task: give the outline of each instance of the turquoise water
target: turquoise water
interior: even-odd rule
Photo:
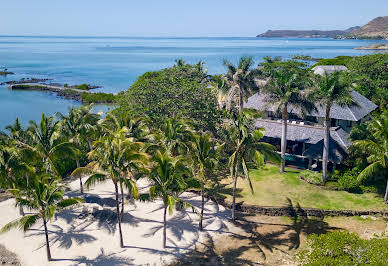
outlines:
[[[31,77],[50,78],[55,82],[73,84],[88,83],[101,86],[99,90],[107,92],[116,92],[127,89],[138,76],[147,71],[156,70],[173,65],[175,59],[182,58],[188,62],[195,63],[201,60],[205,61],[210,74],[221,73],[225,71],[222,63],[225,58],[235,62],[243,55],[251,55],[258,62],[265,56],[276,56],[289,57],[295,54],[309,55],[313,57],[329,58],[340,55],[361,55],[372,53],[371,51],[353,50],[354,47],[368,45],[375,41],[316,39],[269,39],[247,38],[145,38],[79,37],[18,37],[0,36],[0,68],[6,67],[17,75],[0,76],[0,83],[5,81]],[[59,98],[52,94],[40,92],[9,91],[6,86],[0,86],[0,129],[9,124],[18,116],[24,124],[33,119],[39,119],[42,112],[51,114],[57,111],[66,112],[70,107],[80,105],[76,102]],[[106,109],[104,106],[96,109]]]

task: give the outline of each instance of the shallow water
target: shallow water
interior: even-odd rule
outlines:
[[[17,75],[0,76],[0,83],[5,81],[31,77],[50,78],[55,82],[73,84],[88,83],[101,86],[100,91],[111,92],[116,92],[127,89],[136,78],[144,72],[159,69],[173,65],[175,59],[182,58],[188,62],[195,63],[201,60],[205,61],[210,74],[221,73],[225,71],[222,63],[225,58],[235,62],[243,55],[253,56],[256,61],[260,61],[264,56],[278,56],[289,57],[296,54],[309,55],[313,57],[328,58],[340,55],[363,55],[374,51],[356,50],[351,48],[368,45],[377,41],[351,40],[312,39],[275,39],[243,38],[166,38],[82,37],[18,37],[0,36],[0,68],[6,67]],[[0,130],[6,125],[12,123],[15,117],[19,117],[24,124],[33,119],[39,119],[42,112],[51,114],[57,111],[66,112],[70,107],[80,105],[76,102],[59,98],[52,94],[43,92],[9,91],[6,86],[0,86]],[[97,109],[106,109],[106,107],[97,107]]]

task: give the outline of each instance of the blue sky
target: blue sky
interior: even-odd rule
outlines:
[[[44,35],[133,36],[253,36],[269,29],[343,29],[357,25],[361,25],[378,16],[388,15],[388,0],[252,0],[195,0],[189,1],[183,0],[49,0],[9,0],[1,2],[0,25],[0,35]]]

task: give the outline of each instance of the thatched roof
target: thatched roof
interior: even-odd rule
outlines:
[[[316,144],[323,139],[324,135],[324,127],[320,126],[315,126],[287,123],[287,140],[311,144]],[[274,120],[260,119],[256,119],[255,124],[255,128],[264,128],[266,131],[265,136],[273,138],[281,138],[282,126],[280,122]],[[334,127],[330,128],[330,137],[335,141],[342,147],[346,150],[350,145],[349,138],[349,134],[340,127]]]
[[[331,74],[338,71],[346,71],[349,69],[345,66],[341,65],[320,65],[313,68],[312,69],[314,72],[314,74],[322,75],[327,74]]]
[[[331,162],[338,163],[336,164],[343,162],[346,158],[348,154],[347,153],[336,141],[331,138],[330,137],[329,148],[329,155],[328,160]],[[306,150],[303,154],[303,156],[305,156],[309,158],[318,159],[322,159],[323,153],[324,140],[323,139],[318,142],[318,143],[313,145]]]
[[[377,108],[375,104],[362,95],[355,91],[352,91],[352,97],[356,105],[352,106],[340,106],[334,103],[331,108],[330,117],[334,119],[346,120],[353,121],[358,121],[364,117]],[[265,95],[257,93],[247,99],[249,100],[244,104],[244,108],[252,108],[256,109],[260,111],[275,111],[275,109],[270,105],[267,102]],[[321,106],[317,105],[317,111],[307,114],[316,117],[325,117],[325,110]],[[296,108],[289,104],[288,108],[288,112],[301,116],[300,110]]]

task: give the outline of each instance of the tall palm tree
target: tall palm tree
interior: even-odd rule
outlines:
[[[194,207],[177,196],[189,187],[187,182],[188,180],[187,176],[191,175],[190,169],[186,166],[185,161],[187,159],[182,156],[174,157],[170,155],[167,151],[161,152],[158,149],[151,160],[153,164],[149,177],[152,182],[152,185],[149,190],[149,194],[152,199],[159,198],[163,200],[164,207],[163,226],[163,247],[166,248],[167,237],[166,239],[167,219],[166,221],[167,208],[171,214],[173,211],[176,203],[182,203],[186,207]]]
[[[368,128],[372,133],[373,131],[371,139],[361,140],[356,141],[352,144],[359,147],[363,150],[369,155],[367,161],[370,163],[359,175],[357,180],[362,181],[374,177],[380,176],[387,179],[387,183],[384,201],[388,203],[388,112],[386,109],[380,116],[376,117],[370,121],[368,125]]]
[[[185,65],[186,63],[186,61],[182,59],[176,59],[175,62],[177,67],[181,67]]]
[[[10,138],[18,141],[25,142],[25,143],[28,142],[27,139],[27,135],[20,122],[18,118],[16,118],[13,125],[9,125],[4,128],[9,132],[9,134]]]
[[[335,104],[342,106],[347,106],[355,104],[352,98],[352,86],[347,74],[343,72],[335,72],[331,74],[318,75],[314,75],[314,88],[312,92],[312,98],[325,110],[324,131],[324,143],[322,161],[322,181],[325,182],[327,178],[327,170],[329,151],[330,133],[331,119],[330,115],[331,107]]]
[[[309,100],[303,89],[306,87],[308,81],[307,76],[307,72],[304,68],[306,64],[292,60],[285,61],[274,60],[262,64],[264,70],[265,69],[268,81],[262,90],[265,96],[266,105],[272,105],[275,111],[281,114],[282,118],[281,156],[282,159],[281,164],[281,172],[285,172],[285,156],[287,144],[287,132],[288,108],[294,108],[300,111],[303,115],[316,109],[316,108],[313,102]]]
[[[30,125],[27,132],[31,140],[31,144],[22,144],[23,147],[28,148],[35,152],[39,154],[43,161],[46,167],[46,170],[60,176],[60,174],[57,168],[54,158],[56,156],[63,158],[71,157],[78,152],[75,148],[73,143],[66,141],[62,141],[58,132],[58,125],[59,121],[55,121],[53,116],[47,117],[42,113],[41,122],[38,124],[34,121],[30,121]]]
[[[17,227],[25,231],[26,231],[39,221],[38,220],[42,219],[45,233],[47,257],[48,261],[52,261],[48,234],[47,224],[52,218],[56,212],[62,209],[73,205],[82,202],[82,199],[78,198],[72,198],[64,199],[64,188],[57,178],[55,177],[44,175],[43,176],[35,175],[31,177],[30,186],[23,188],[8,189],[14,196],[17,203],[30,209],[36,211],[36,213],[27,215],[5,225],[0,231],[1,234]]]
[[[214,170],[218,163],[218,159],[219,155],[222,145],[218,145],[215,140],[210,133],[201,133],[197,134],[193,134],[191,144],[191,156],[192,154],[194,172],[196,176],[201,184],[201,214],[199,224],[199,229],[203,231],[204,200],[205,186],[209,180],[211,172]]]
[[[94,149],[89,152],[88,156],[91,161],[86,167],[79,167],[71,174],[77,176],[83,174],[90,174],[90,175],[86,182],[87,188],[98,182],[102,182],[109,178],[112,182],[115,190],[116,210],[118,222],[121,247],[124,247],[121,225],[122,216],[120,210],[120,200],[119,185],[125,185],[132,193],[136,197],[138,193],[137,187],[135,181],[129,178],[132,176],[131,170],[140,166],[148,163],[148,154],[139,151],[143,144],[138,142],[134,142],[132,138],[126,138],[127,129],[124,127],[119,131],[112,135],[105,136],[94,142]],[[121,194],[122,208],[124,208],[124,197],[122,192]]]
[[[96,128],[99,116],[99,115],[92,112],[92,105],[75,108],[71,108],[68,115],[64,115],[60,113],[57,114],[61,120],[60,122],[60,126],[62,133],[68,137],[70,142],[80,151],[74,154],[77,168],[80,168],[81,151],[85,149],[83,144],[88,142],[88,136],[92,130]],[[82,178],[80,175],[79,179],[80,185],[80,191],[83,195],[83,189]]]
[[[240,175],[239,172],[242,171],[244,177],[248,180],[252,194],[254,192],[249,173],[249,168],[246,162],[254,162],[258,168],[264,166],[264,158],[274,162],[278,162],[278,156],[276,152],[276,147],[270,144],[260,141],[264,136],[265,130],[261,128],[257,129],[250,129],[251,120],[253,117],[251,111],[246,109],[234,119],[233,124],[229,126],[227,131],[229,144],[232,148],[233,152],[229,159],[229,164],[231,176],[233,177],[233,192],[232,215],[232,220],[235,220],[235,204],[237,180]]]
[[[234,65],[225,59],[224,64],[228,70],[225,76],[226,80],[227,86],[223,87],[226,91],[228,104],[229,107],[231,102],[235,102],[238,108],[238,112],[242,113],[244,101],[246,101],[248,97],[258,90],[258,88],[254,80],[258,73],[257,69],[252,69],[254,62],[253,57],[241,57],[238,63],[238,65]]]

